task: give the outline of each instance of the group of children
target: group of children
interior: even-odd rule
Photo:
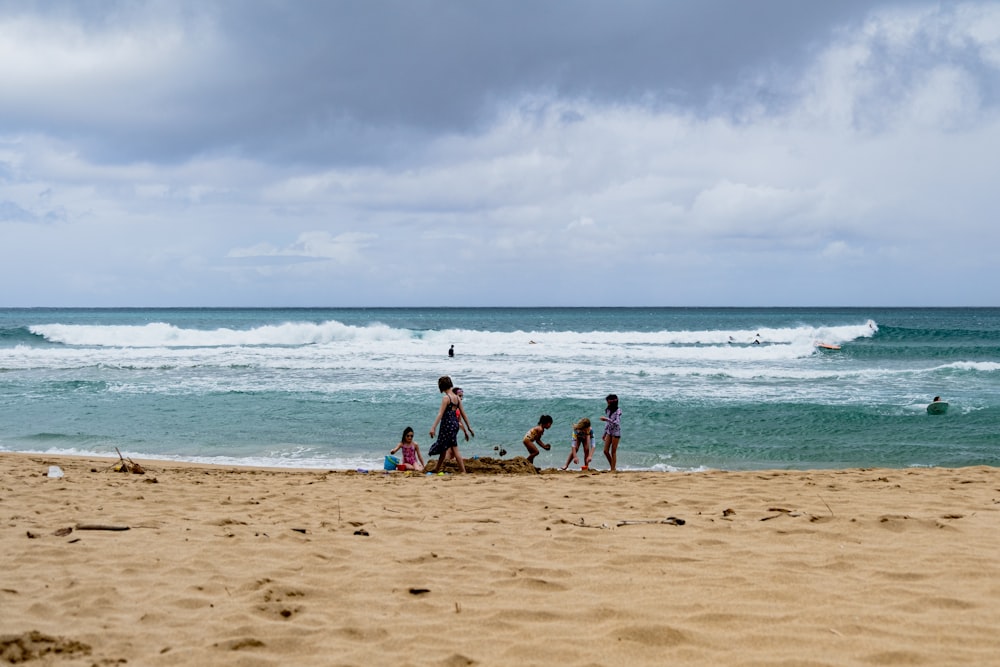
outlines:
[[[439,458],[434,472],[440,472],[447,457],[454,457],[461,472],[465,472],[464,463],[457,447],[457,434],[460,429],[468,442],[470,433],[475,436],[462,405],[462,389],[453,387],[450,377],[444,376],[438,380],[439,391],[444,394],[436,419],[429,433],[432,438],[437,427],[441,425],[439,437],[428,453]],[[599,418],[606,423],[602,439],[604,446],[603,451],[612,472],[617,470],[617,450],[621,435],[621,412],[616,394],[609,394],[606,398],[607,405],[604,416]],[[584,417],[573,425],[571,450],[562,469],[566,471],[571,463],[580,464],[579,449],[583,449],[583,470],[589,469],[596,449],[590,420]],[[397,468],[405,470],[423,471],[426,466],[418,445],[414,440],[414,431],[410,426],[404,430],[400,443],[390,451],[390,456],[401,451],[402,461]],[[532,464],[540,449],[550,450],[552,445],[542,442],[542,434],[553,425],[553,418],[548,415],[542,415],[538,423],[525,434],[523,442],[529,454],[527,459]]]
[[[604,446],[603,451],[612,472],[617,470],[617,450],[621,435],[621,411],[619,407],[617,394],[609,394],[606,398],[607,405],[604,416],[599,418],[606,423],[602,439]],[[584,457],[583,470],[589,469],[596,449],[591,423],[588,418],[584,418],[573,424],[571,450],[562,469],[566,471],[571,463],[579,465],[579,451],[582,447]],[[527,460],[531,463],[539,453],[539,447],[549,451],[552,445],[542,442],[542,434],[553,425],[553,418],[548,415],[542,415],[537,424],[524,435],[523,442],[529,454]]]

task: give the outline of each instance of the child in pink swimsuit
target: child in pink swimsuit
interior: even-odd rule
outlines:
[[[402,462],[396,469],[423,471],[425,465],[417,443],[414,442],[414,431],[411,427],[407,427],[404,431],[400,443],[390,452],[390,456],[398,451],[402,450]]]

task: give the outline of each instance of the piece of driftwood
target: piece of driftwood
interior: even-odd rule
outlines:
[[[121,454],[120,450],[116,447],[116,451],[119,455],[120,461],[112,465],[110,471],[137,474],[145,474],[145,471],[143,467],[129,458],[127,459]]]
[[[671,516],[661,519],[635,520],[619,520],[614,527],[605,522],[599,525],[593,524],[587,524],[582,517],[579,522],[568,521],[563,518],[559,521],[576,527],[587,528],[602,529],[607,530],[629,525],[652,524],[661,524],[682,526],[686,524],[686,520]]]
[[[607,523],[603,523],[600,525],[591,524],[587,524],[582,517],[579,522],[575,522],[564,519],[560,519],[560,523],[562,523],[577,527],[585,528],[602,529],[612,529]]]
[[[679,525],[683,525],[687,522],[683,519],[673,517],[667,517],[663,519],[635,520],[623,520],[618,522],[617,526],[622,527],[620,526],[643,524],[658,524]]]
[[[130,530],[130,526],[124,526],[100,524],[76,524],[76,530],[89,530],[112,531],[125,531]]]

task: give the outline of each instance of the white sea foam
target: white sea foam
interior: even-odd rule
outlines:
[[[996,362],[956,362],[940,367],[943,368],[952,368],[960,370],[988,372],[992,372],[1000,370],[1000,363]]]
[[[441,349],[456,342],[477,350],[482,347],[502,353],[534,343],[544,346],[537,351],[576,348],[589,345],[690,346],[749,345],[759,341],[765,344],[811,345],[817,340],[835,344],[873,335],[878,329],[871,324],[830,327],[804,326],[789,328],[685,331],[526,331],[500,332],[459,329],[419,331],[396,328],[377,323],[362,327],[343,324],[334,319],[320,323],[293,322],[255,327],[244,330],[225,328],[209,330],[186,328],[160,322],[137,325],[95,325],[45,324],[28,327],[31,332],[51,342],[67,345],[124,348],[268,346],[298,346],[352,342],[376,346],[380,343],[392,343],[420,341]]]
[[[397,341],[412,337],[411,333],[379,324],[362,327],[347,325],[332,320],[319,324],[304,322],[291,322],[278,325],[266,325],[243,330],[224,328],[209,330],[182,328],[162,322],[141,325],[76,325],[56,324],[36,325],[29,328],[31,332],[52,342],[76,346],[92,346],[126,348],[257,346],[261,345],[292,346],[319,344],[341,341]]]
[[[815,349],[817,339],[836,345],[873,336],[878,328],[871,322],[833,327],[793,326],[749,329],[630,331],[485,331],[468,329],[412,330],[377,324],[361,327],[330,320],[320,323],[290,322],[241,330],[229,328],[203,330],[158,323],[130,326],[46,324],[30,327],[33,332],[58,345],[0,349],[0,368],[71,373],[76,379],[100,378],[112,394],[196,395],[264,392],[385,396],[386,389],[418,395],[427,390],[427,377],[449,374],[493,397],[514,399],[552,395],[576,398],[592,397],[598,384],[628,385],[631,396],[659,400],[666,394],[698,400],[732,401],[829,399],[839,393],[826,386],[863,385],[876,374],[884,376],[892,370],[847,367]],[[459,355],[450,359],[443,353],[454,343]]]
[[[49,370],[103,378],[110,393],[175,395],[237,392],[275,392],[332,394],[342,391],[383,394],[386,388],[418,394],[427,388],[427,378],[448,373],[497,397],[510,398],[552,395],[571,397],[592,396],[598,383],[630,383],[633,396],[660,398],[665,392],[723,400],[744,400],[802,390],[800,381],[830,379],[863,382],[867,372],[830,364],[814,347],[817,339],[836,344],[871,336],[878,329],[869,323],[842,326],[684,331],[484,331],[465,329],[419,331],[376,324],[361,328],[330,320],[319,324],[304,322],[250,328],[201,330],[158,323],[133,326],[38,324],[31,331],[59,345],[0,349],[0,368],[19,370]],[[459,355],[449,359],[443,352],[454,343]],[[808,383],[807,392],[823,393],[821,384]],[[719,379],[734,379],[738,383],[720,383]],[[818,363],[802,365],[813,356]]]

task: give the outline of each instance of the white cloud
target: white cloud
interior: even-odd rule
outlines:
[[[841,259],[856,260],[863,260],[865,255],[863,248],[856,248],[843,241],[835,241],[826,245],[822,250],[820,254],[824,258],[837,260]]]
[[[922,80],[918,82],[901,106],[905,117],[900,119],[904,123],[934,131],[960,130],[975,122],[980,111],[980,94],[975,81],[968,73],[957,67],[951,66],[934,67],[927,72]]]
[[[301,233],[295,242],[281,249],[269,243],[261,243],[247,247],[234,248],[227,253],[227,258],[238,259],[272,257],[290,257],[332,260],[340,264],[355,264],[363,261],[363,250],[379,237],[375,234],[354,232],[344,233],[334,236],[324,231],[311,231]]]
[[[801,192],[769,186],[753,186],[724,180],[705,189],[696,196],[691,213],[699,229],[715,234],[755,236],[794,235],[797,225],[814,218],[811,209],[817,199],[816,193]]]
[[[0,16],[0,62],[4,63],[0,81],[0,95],[9,113],[53,120],[59,119],[72,120],[78,128],[81,124],[124,122],[131,125],[165,113],[181,91],[197,86],[212,69],[207,65],[221,61],[218,37],[207,22],[182,21],[181,12],[172,12],[168,3],[159,3],[153,13],[139,12],[141,6],[121,6],[119,15],[109,14],[104,21],[85,24],[70,14]]]

